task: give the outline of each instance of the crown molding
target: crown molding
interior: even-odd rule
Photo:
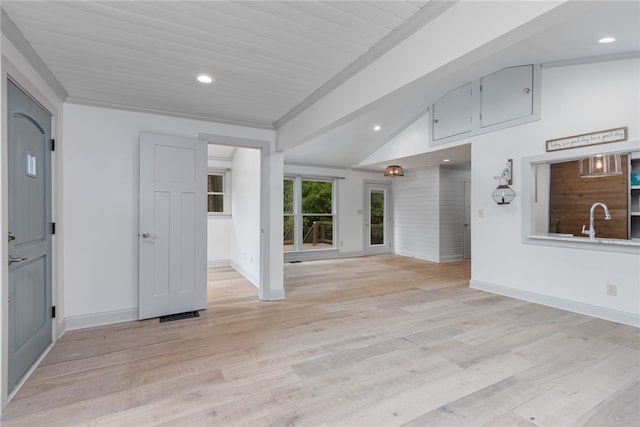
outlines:
[[[27,61],[31,65],[63,103],[68,99],[69,94],[33,48],[14,22],[13,22],[4,9],[1,9],[1,18],[0,25],[2,33],[20,51]]]
[[[264,124],[237,120],[233,120],[216,117],[212,117],[194,114],[171,111],[138,106],[101,101],[97,101],[74,97],[69,97],[65,102],[72,104],[111,109],[127,111],[141,113],[158,115],[195,120],[209,122],[247,127],[266,130],[274,130],[273,126]]]

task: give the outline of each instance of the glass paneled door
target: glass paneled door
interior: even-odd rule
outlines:
[[[390,223],[391,218],[389,212],[390,184],[365,183],[365,190],[366,201],[365,212],[365,254],[374,254],[387,253],[391,252]]]

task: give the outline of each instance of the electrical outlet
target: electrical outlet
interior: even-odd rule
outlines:
[[[613,296],[617,296],[617,285],[615,284],[607,284],[607,295]]]

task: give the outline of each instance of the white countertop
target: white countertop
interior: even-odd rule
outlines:
[[[530,239],[535,239],[549,241],[568,242],[595,245],[610,245],[632,247],[636,247],[640,248],[640,239],[631,239],[627,240],[623,239],[599,238],[591,239],[585,237],[559,233],[558,234],[548,233],[550,234],[531,235],[526,237]]]

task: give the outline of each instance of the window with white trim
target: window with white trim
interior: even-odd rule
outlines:
[[[312,250],[335,249],[336,210],[335,205],[335,179],[326,178],[285,177],[283,185],[284,189],[283,236],[284,251],[307,251]]]
[[[207,206],[209,215],[230,215],[229,180],[227,172],[209,171],[207,183]]]

